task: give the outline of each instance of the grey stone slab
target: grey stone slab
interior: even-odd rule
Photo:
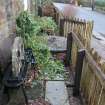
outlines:
[[[45,96],[46,101],[48,101],[53,105],[69,105],[69,101],[68,98],[69,100],[66,87],[64,81],[48,81],[46,84],[46,98]]]

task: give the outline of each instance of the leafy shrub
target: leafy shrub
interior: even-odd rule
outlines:
[[[19,16],[18,16],[16,20],[17,28],[17,34],[26,39],[27,39],[27,37],[34,35],[43,35],[43,33],[44,35],[43,30],[50,29],[56,31],[57,30],[57,26],[53,19],[50,17],[37,17],[33,18],[33,16],[26,11],[22,11],[24,12],[21,12]]]
[[[57,26],[53,19],[51,18],[53,17],[42,17],[39,22],[40,22],[41,29],[46,30],[47,29],[51,29],[56,31],[57,30]]]
[[[39,32],[40,28],[37,23],[38,22],[34,21],[33,16],[32,18],[31,14],[30,14],[26,11],[22,11],[24,12],[21,12],[19,16],[18,16],[16,20],[17,28],[17,34],[21,36],[22,37],[27,39],[27,37],[33,35],[33,34],[37,34]]]
[[[52,3],[52,0],[42,0],[42,5],[48,5]]]
[[[41,71],[40,70],[40,74],[39,79],[45,79],[43,78],[49,79],[53,79],[59,77],[57,76],[61,77],[63,74],[64,76],[64,68],[63,64],[59,61],[57,60],[55,61],[50,58],[52,57],[49,49],[47,43],[47,39],[44,35],[44,39],[42,36],[35,36],[34,38],[30,38],[28,44],[29,42],[29,47],[32,48],[34,54],[36,58],[37,65],[38,65]]]
[[[29,13],[25,11],[23,12],[22,12],[16,20],[17,26],[17,34],[21,36],[24,40],[25,47],[28,48],[32,48],[33,52],[33,53],[35,56],[37,64],[40,69],[40,74],[39,78],[42,79],[46,78],[51,79],[55,78],[59,75],[60,77],[62,73],[63,74],[64,69],[63,64],[59,61],[55,61],[51,59],[52,57],[49,49],[47,44],[47,40],[46,36],[42,36],[44,34],[40,32],[42,31],[41,30],[47,29],[49,28],[55,30],[57,27],[53,20],[51,19],[53,18],[48,17],[44,17],[40,18],[40,17],[34,19],[32,16],[33,15],[27,14]],[[41,34],[41,36],[37,36],[37,35]]]
[[[96,3],[95,4],[96,6],[105,7],[105,0],[100,0],[102,1],[98,0],[94,2]]]

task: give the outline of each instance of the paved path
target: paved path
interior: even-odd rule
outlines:
[[[49,100],[51,104],[54,105],[69,105],[69,100],[67,91],[64,81],[48,81],[46,84],[46,99],[48,102]]]

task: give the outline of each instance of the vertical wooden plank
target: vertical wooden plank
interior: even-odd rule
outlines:
[[[60,30],[59,34],[60,36],[64,36],[64,21],[65,23],[64,19],[60,19]]]
[[[55,7],[54,9],[54,19],[56,23],[57,21],[57,15],[56,17],[57,13]]]
[[[83,62],[85,55],[85,51],[86,50],[83,49],[79,50],[77,56],[76,68],[75,71],[76,69],[75,74],[75,78],[74,83],[75,87],[73,89],[73,95],[75,96],[79,96],[80,94],[79,89],[80,91],[80,86],[81,76],[82,72]]]
[[[72,48],[72,39],[73,41],[72,37],[72,33],[69,33],[67,37],[67,48],[66,61],[66,66],[70,66],[71,54],[72,50],[71,52]]]

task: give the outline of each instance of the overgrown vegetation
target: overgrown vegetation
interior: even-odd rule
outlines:
[[[56,31],[57,31],[57,26],[52,18],[53,17],[42,17],[39,22],[40,22],[41,29],[46,30],[46,29],[50,29]]]
[[[54,61],[52,58],[52,56],[47,45],[47,38],[38,36],[33,37],[35,38],[30,38],[30,42],[29,40],[30,46],[28,47],[32,48],[33,51],[35,55],[37,63],[41,71],[39,77],[39,79],[44,79],[42,78],[47,79],[53,79],[59,77],[61,77],[64,73],[64,67],[62,63],[60,61],[56,60]]]
[[[105,0],[96,0],[95,3],[96,8],[101,10],[104,11],[105,11]]]
[[[95,0],[95,8],[97,9],[104,10],[105,12],[105,0]],[[86,6],[84,7],[88,6],[91,7],[92,6],[91,1],[83,0],[78,0],[79,5]]]
[[[19,18],[18,16],[16,20],[17,28],[16,27],[17,31],[16,29],[18,35],[22,37],[24,39],[28,39],[26,38],[33,36],[31,35],[36,34],[37,30],[38,32],[40,28],[39,28],[37,24],[33,19],[31,15],[32,14],[27,13],[29,12],[24,11],[20,13]]]
[[[22,36],[23,38],[27,39],[28,36],[32,36],[33,34],[36,35],[41,35],[39,34],[43,35],[43,30],[48,29],[50,29],[56,31],[57,30],[57,26],[53,19],[50,17],[35,17],[35,18],[30,14],[26,11],[25,11],[21,13],[20,14],[19,16],[16,20],[17,26],[17,34]]]
[[[95,5],[102,7],[105,7],[105,0],[96,0],[95,3]]]
[[[48,5],[52,3],[52,0],[42,0],[42,5]]]
[[[37,64],[40,70],[38,78],[41,79],[53,79],[59,77],[61,77],[64,73],[64,68],[63,64],[59,61],[58,60],[54,60],[53,61],[52,56],[48,47],[47,42],[47,35],[44,35],[43,37],[43,32],[40,31],[46,29],[50,28],[54,30],[57,29],[55,22],[51,19],[53,18],[48,17],[47,19],[47,17],[37,18],[34,19],[30,14],[25,11],[26,12],[22,12],[16,20],[17,26],[17,34],[23,38],[24,39],[24,43],[26,48],[30,48],[32,49],[36,59]]]

